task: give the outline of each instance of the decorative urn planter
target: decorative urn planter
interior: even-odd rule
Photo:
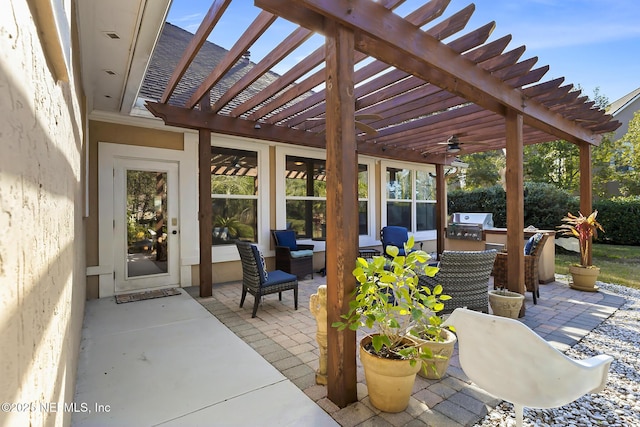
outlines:
[[[414,384],[416,375],[421,368],[421,363],[414,361],[414,366],[410,366],[412,361],[404,359],[393,359],[380,357],[369,352],[366,348],[372,340],[371,336],[365,336],[360,343],[360,359],[363,365],[367,387],[371,404],[378,409],[385,412],[395,413],[403,411],[407,408]]]
[[[598,267],[592,266],[584,267],[586,266],[570,265],[569,270],[572,276],[572,283],[570,283],[570,287],[574,289],[591,292],[596,292],[599,288],[595,284],[600,270]]]
[[[414,338],[420,345],[420,347],[428,347],[434,357],[423,361],[423,366],[417,374],[428,379],[441,379],[444,375],[449,365],[450,359],[453,353],[455,344],[457,340],[456,335],[447,329],[443,329],[440,334],[444,341],[440,342],[415,338]]]
[[[519,315],[524,299],[524,295],[514,292],[506,290],[489,290],[489,302],[494,315],[495,315],[517,319]]]

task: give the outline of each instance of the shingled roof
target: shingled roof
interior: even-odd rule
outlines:
[[[159,101],[173,71],[178,64],[181,55],[195,35],[173,24],[166,22],[154,51],[140,91],[140,96],[148,100]],[[214,43],[206,41],[183,77],[169,101],[170,105],[184,105],[203,80],[208,76],[210,72],[228,53],[226,49]],[[211,90],[211,96],[213,101],[221,97],[236,82],[251,70],[256,65],[250,61],[249,52],[233,66],[230,70]],[[222,114],[227,114],[236,107],[254,96],[279,78],[277,74],[270,72],[263,75],[221,110]]]

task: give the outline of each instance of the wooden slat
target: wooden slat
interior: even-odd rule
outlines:
[[[412,80],[405,80],[396,84],[395,83],[409,75],[403,71],[399,70],[393,70],[355,89],[356,105],[357,109],[361,109],[425,84],[423,80],[412,77]],[[274,117],[270,118],[269,122],[274,123],[282,121],[289,126],[295,126],[303,123],[306,119],[322,114],[323,110],[322,105],[311,109],[301,114],[297,113],[321,102],[324,98],[324,91],[319,92],[280,113]],[[449,44],[457,51],[463,52],[473,48],[486,41],[494,27],[493,23],[481,27],[457,39]],[[379,61],[374,61],[356,72],[356,83],[365,80],[389,67],[389,65]],[[479,59],[483,59],[482,51],[473,52]],[[492,52],[500,43],[486,48]],[[420,23],[407,18],[411,22],[417,25]],[[286,115],[294,116],[285,121]]]
[[[232,0],[215,0],[212,4],[191,41],[189,43],[170,78],[160,99],[160,102],[165,103],[168,101],[178,84],[200,49]]]
[[[548,66],[545,66],[535,69],[524,75],[509,79],[505,81],[505,84],[515,88],[520,88],[523,86],[535,83],[537,82],[548,72],[549,68]]]
[[[286,8],[281,0],[256,0],[256,4],[263,8],[274,11],[286,17],[289,10],[295,7],[308,8],[310,15],[320,14],[330,19],[334,19],[344,25],[357,29],[356,42],[357,49],[422,78],[499,114],[505,114],[505,106],[523,115],[525,122],[561,138],[574,142],[584,141],[598,145],[601,137],[572,122],[567,120],[556,114],[550,114],[548,110],[539,104],[529,100],[523,101],[520,92],[511,88],[458,55],[447,46],[440,43],[429,35],[416,31],[411,24],[369,0],[335,0],[331,2],[325,2],[321,0],[298,0],[288,1]],[[426,59],[422,54],[425,50],[432,53]]]
[[[277,16],[263,10],[256,18],[247,30],[240,37],[224,58],[216,67],[196,90],[187,102],[186,107],[193,108],[206,93],[210,91],[231,68],[245,53],[248,49],[269,27],[272,23],[276,20]]]
[[[234,109],[231,113],[232,116],[237,117],[251,110],[264,102],[292,84],[299,78],[310,71],[323,61],[325,54],[323,45],[301,61],[277,80],[263,90],[258,94]],[[316,32],[322,32],[324,25],[324,19],[319,15],[311,16],[303,10],[299,8],[291,8],[287,17],[290,21],[295,22],[299,19],[305,22],[304,26]],[[381,7],[394,8],[405,0],[387,0]],[[251,119],[256,120],[256,115]]]
[[[448,37],[462,30],[468,23],[475,10],[475,4],[471,4],[457,12],[450,17],[442,21],[438,24],[427,30],[426,33],[439,40],[443,40]]]
[[[212,111],[217,112],[219,111],[236,96],[270,70],[275,65],[280,62],[288,55],[305,41],[313,34],[310,30],[299,27],[292,33],[281,43],[267,55],[246,74],[242,77],[216,101],[212,107]]]
[[[378,91],[372,95],[376,97],[373,101],[376,105],[374,109],[362,110],[362,112],[382,114],[386,119],[372,123],[376,126],[382,127],[405,122],[413,117],[418,117],[434,113],[440,110],[445,110],[459,104],[464,104],[466,100],[432,86],[425,91],[417,89],[399,96],[399,92],[387,93],[394,88],[392,87]],[[511,52],[502,56],[502,61],[491,60],[491,66],[507,77],[520,74],[527,70],[535,60],[533,59],[513,65],[512,61],[516,61],[519,56]],[[396,97],[384,103],[382,98],[391,98]],[[493,68],[487,71],[495,71]],[[393,114],[387,113],[393,110]],[[486,65],[481,62],[481,66]]]
[[[272,83],[255,96],[233,109],[230,115],[233,117],[238,117],[269,99],[285,88],[292,84],[299,78],[311,70],[324,61],[325,54],[324,49],[326,47],[322,46],[293,67],[278,79]]]
[[[249,118],[253,120],[259,120],[268,114],[283,106],[288,102],[319,85],[324,80],[324,70],[318,70],[314,75],[309,77],[304,81],[289,89],[280,96],[253,113]],[[408,15],[406,19],[416,26],[424,25],[437,17],[443,11],[442,7],[445,2],[441,1],[434,1],[425,5]],[[285,123],[291,127],[301,123],[308,118],[315,117],[314,113],[308,112],[301,115],[294,115],[324,100],[324,89],[295,105],[295,109],[291,109],[287,111],[290,117],[295,116],[295,122]],[[389,67],[389,65],[379,61],[374,61],[356,72],[354,80],[356,84],[371,77]],[[444,21],[440,31],[444,34],[459,26],[465,17],[455,16]],[[282,121],[285,114],[281,113],[276,117],[266,120],[270,123],[276,123]],[[358,53],[355,59],[356,64],[367,57],[366,55]],[[398,5],[394,2],[393,6]]]
[[[257,120],[283,105],[308,92],[325,81],[325,69],[320,69],[301,82],[292,86],[273,100],[250,115],[248,119]],[[356,51],[354,59],[356,63],[366,59],[367,55],[357,52]]]

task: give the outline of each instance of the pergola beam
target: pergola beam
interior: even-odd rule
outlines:
[[[326,149],[325,136],[309,132],[270,124],[253,122],[245,120],[202,111],[153,102],[148,102],[144,105],[154,116],[162,119],[166,125],[197,130],[202,129],[207,129],[217,133],[261,140],[279,142],[307,147]],[[425,157],[419,157],[414,149],[406,149],[401,146],[395,147],[359,140],[358,145],[358,153],[384,158],[422,163],[436,164],[445,162],[443,156]]]

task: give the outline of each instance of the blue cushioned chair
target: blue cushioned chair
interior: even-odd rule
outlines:
[[[310,274],[313,279],[313,251],[314,245],[306,244],[297,244],[295,231],[291,230],[272,230],[272,235],[275,241],[276,259],[276,268],[283,271],[296,275],[301,281],[306,275]]]
[[[398,247],[399,251],[399,255],[405,256],[404,244],[408,241],[409,237],[407,228],[400,226],[387,226],[382,228],[381,233],[381,240],[383,248],[383,254],[388,257],[386,250],[387,246],[393,246]],[[422,248],[422,241],[420,244]]]
[[[256,246],[248,242],[236,241],[236,244],[241,260],[243,272],[243,286],[240,307],[244,307],[243,306],[247,292],[251,293],[254,297],[254,305],[252,314],[252,318],[255,318],[260,300],[263,295],[275,293],[279,293],[279,300],[282,301],[282,291],[290,290],[294,290],[294,301],[295,309],[298,310],[298,282],[296,276],[279,270],[267,272],[262,254]]]

